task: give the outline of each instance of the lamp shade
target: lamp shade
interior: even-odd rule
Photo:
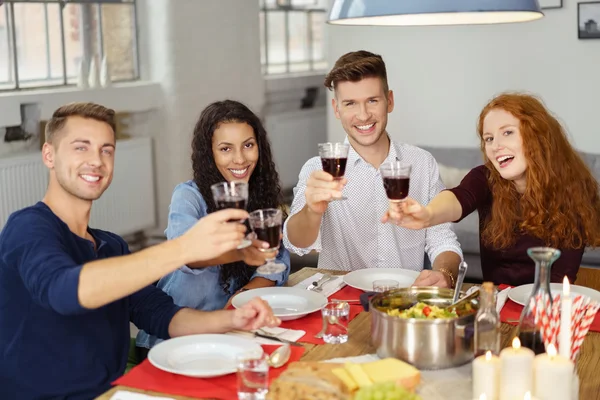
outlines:
[[[535,20],[544,17],[537,0],[335,0],[330,13],[328,23],[343,25],[372,25],[395,26],[448,25],[488,24],[523,22]]]

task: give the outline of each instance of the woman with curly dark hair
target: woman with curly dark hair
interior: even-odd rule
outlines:
[[[562,254],[551,268],[551,282],[562,282],[565,275],[574,283],[586,246],[595,247],[600,246],[600,192],[598,183],[580,156],[571,145],[561,124],[548,111],[540,100],[527,94],[505,93],[491,100],[480,113],[477,128],[485,163],[471,170],[457,187],[440,193],[425,207],[410,199],[398,209],[391,205],[389,215],[393,221],[406,228],[417,229],[445,222],[460,221],[475,210],[479,212],[482,273],[485,280],[513,285],[519,285],[534,282],[535,264],[526,253],[529,247],[546,246],[558,248]]]
[[[169,240],[182,235],[201,218],[217,210],[211,190],[212,185],[221,182],[241,181],[249,184],[247,208],[248,212],[268,208],[283,208],[283,199],[279,180],[266,131],[258,117],[244,105],[236,101],[226,100],[213,103],[203,110],[195,126],[192,143],[192,157],[193,179],[178,185],[173,191],[168,220],[168,226],[165,233]],[[157,286],[171,296],[177,305],[208,311],[227,307],[232,297],[238,292],[254,288],[281,285],[288,280],[290,262],[288,251],[281,245],[276,261],[285,264],[287,269],[280,273],[265,275],[258,273],[255,267],[263,265],[270,254],[258,250],[259,245],[268,249],[268,243],[254,240],[252,245],[246,248],[232,251],[214,260],[185,266],[161,279]],[[150,348],[161,341],[143,331],[138,334],[136,342],[138,347]]]

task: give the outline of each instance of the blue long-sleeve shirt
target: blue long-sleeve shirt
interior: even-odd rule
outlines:
[[[220,277],[221,265],[194,269],[184,266],[164,277],[159,281],[157,286],[171,296],[178,305],[205,311],[211,311],[223,308],[239,286],[238,282],[230,282],[229,291],[225,292],[220,283]],[[172,196],[168,219],[168,224],[165,234],[169,240],[181,236],[202,218],[207,215],[207,205],[195,183],[191,180],[175,186]],[[285,264],[287,268],[283,272],[274,274],[264,275],[255,271],[251,278],[259,276],[276,282],[276,285],[282,285],[287,281],[290,268],[290,259],[289,252],[281,245],[277,258],[278,262]],[[139,331],[136,341],[137,346],[150,348],[162,341],[144,331]]]
[[[110,383],[123,374],[126,366],[130,340],[129,322],[149,331],[162,338],[168,338],[168,326],[173,316],[180,308],[161,290],[150,286],[122,299],[93,310],[82,307],[78,300],[78,287],[80,271],[84,264],[94,260],[129,254],[127,244],[117,235],[99,230],[87,229],[97,243],[97,251],[91,242],[72,233],[66,224],[43,203],[34,205],[11,214],[0,236],[0,399],[91,399],[109,389]]]

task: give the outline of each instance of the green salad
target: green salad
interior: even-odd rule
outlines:
[[[428,305],[422,302],[420,302],[410,308],[405,310],[401,310],[395,309],[386,311],[388,315],[403,318],[430,319],[446,318],[454,318],[459,317],[454,309],[450,311],[433,305]]]

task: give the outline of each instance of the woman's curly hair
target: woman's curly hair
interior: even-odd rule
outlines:
[[[249,212],[259,209],[268,208],[283,208],[283,197],[278,173],[273,158],[267,133],[261,121],[250,109],[240,102],[229,100],[213,102],[203,110],[194,128],[192,144],[192,156],[193,178],[201,193],[207,205],[209,213],[217,210],[211,191],[211,185],[226,180],[219,171],[215,163],[212,147],[212,143],[214,131],[223,123],[246,123],[253,129],[259,152],[258,162],[249,180],[249,192],[247,208]],[[247,283],[256,269],[247,265],[242,261],[222,265],[220,276],[220,283],[224,291],[228,292],[231,284],[236,285],[236,290]]]
[[[504,93],[495,98],[484,107],[478,119],[478,131],[485,160],[485,164],[490,172],[489,183],[493,198],[490,221],[485,225],[482,234],[483,242],[495,248],[502,249],[513,245],[518,233],[525,233],[543,240],[547,246],[577,249],[587,246],[600,246],[600,194],[598,181],[594,177],[580,156],[570,144],[564,129],[556,118],[550,114],[541,101],[531,95],[516,93]],[[527,162],[526,177],[526,191],[522,194],[518,193],[513,182],[502,178],[485,153],[485,143],[483,139],[483,125],[485,117],[492,109],[500,109],[508,112],[519,120],[524,154]]]

